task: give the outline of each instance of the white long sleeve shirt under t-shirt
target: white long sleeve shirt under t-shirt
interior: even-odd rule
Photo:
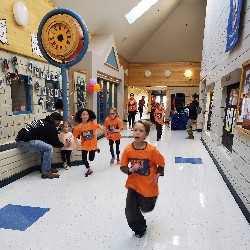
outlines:
[[[70,146],[68,147],[63,147],[60,149],[65,150],[73,150],[73,146],[74,140],[73,134],[70,132],[65,133],[65,132],[62,131],[59,135],[59,140],[63,143],[65,144],[66,142],[70,141]]]

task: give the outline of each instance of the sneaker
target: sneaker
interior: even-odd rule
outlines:
[[[139,231],[140,230],[136,231],[135,232],[135,237],[140,238],[142,238],[144,235],[146,231],[146,226],[144,229]]]
[[[85,177],[87,177],[92,174],[93,174],[93,173],[92,169],[89,168],[85,174]]]
[[[62,167],[66,170],[69,170],[69,166],[66,164]]]
[[[157,141],[161,140],[159,139],[161,138],[157,138]]]
[[[51,172],[54,173],[58,173],[58,170],[55,168],[51,168]]]
[[[189,136],[184,139],[194,139],[194,136]]]
[[[114,164],[115,160],[115,157],[112,157],[111,161],[110,159],[110,165]]]
[[[46,179],[47,178],[51,179],[55,178],[59,178],[60,175],[59,174],[55,174],[55,173],[50,172],[47,174],[43,174],[42,173],[41,178]]]

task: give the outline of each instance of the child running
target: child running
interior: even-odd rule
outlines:
[[[157,136],[157,140],[158,142],[161,138],[162,134],[162,129],[164,121],[165,114],[165,110],[163,104],[164,103],[160,103],[159,107],[157,107],[154,113],[155,122],[156,126]]]
[[[93,121],[97,118],[96,117],[95,113],[91,110],[84,108],[85,109],[78,110],[75,116],[75,120],[79,123],[74,129],[73,132],[73,137],[74,135],[76,145],[78,145],[78,143],[77,139],[80,135],[81,141],[81,145],[78,147],[81,147],[82,153],[82,160],[87,169],[87,172],[85,173],[85,177],[87,177],[93,173],[93,172],[92,168],[91,170],[87,157],[89,153],[89,161],[93,161],[95,157],[95,152],[98,151],[97,142],[97,136],[96,131],[98,128],[105,129],[100,125]]]
[[[72,127],[71,126],[68,122],[64,122],[62,126],[62,133],[61,131],[59,135],[59,139],[64,145],[67,143],[68,146],[61,147],[61,157],[63,161],[63,168],[67,170],[69,169],[70,165],[70,161],[71,153],[73,149],[73,143],[74,139],[73,134],[68,130]]]
[[[147,143],[145,140],[149,134],[150,130],[150,125],[145,120],[139,120],[133,124],[133,132],[134,142],[127,146],[122,154],[120,166],[121,171],[129,175],[126,182],[126,188],[128,189],[126,203],[125,214],[129,226],[135,233],[136,237],[140,238],[145,234],[147,226],[144,217],[141,213],[149,212],[153,210],[155,206],[157,198],[159,194],[158,187],[158,177],[164,175],[164,171],[165,159],[155,147]],[[128,166],[130,162],[130,167]]]
[[[123,128],[122,122],[121,121],[118,117],[118,113],[116,108],[110,108],[109,111],[109,115],[105,120],[104,124],[107,134],[107,139],[109,140],[110,152],[112,157],[110,161],[110,164],[114,164],[115,160],[114,146],[113,148],[114,142],[116,145],[116,155],[117,163],[119,166],[120,162],[119,158],[120,152],[119,148],[121,136],[121,131]]]

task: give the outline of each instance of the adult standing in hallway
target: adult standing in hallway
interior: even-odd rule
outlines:
[[[154,125],[155,123],[155,119],[154,114],[155,110],[159,107],[159,103],[156,102],[156,97],[157,96],[153,95],[151,97],[151,109],[150,116],[150,120]]]
[[[137,102],[134,98],[134,94],[132,93],[130,93],[130,98],[127,99],[126,104],[126,105],[128,116],[129,129],[133,130],[132,129],[134,128],[132,128],[135,121],[135,118],[137,110]]]
[[[139,100],[138,110],[140,114],[140,120],[142,118],[143,108],[144,106],[146,109],[145,102],[145,96],[141,96],[143,97]]]
[[[197,117],[197,108],[199,104],[197,100],[198,96],[195,92],[191,97],[190,95],[190,102],[184,107],[187,108],[189,111],[189,118],[187,123],[186,128],[188,135],[189,136],[185,139],[194,139],[192,128],[192,124],[196,121]]]

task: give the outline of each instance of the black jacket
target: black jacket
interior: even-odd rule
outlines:
[[[189,109],[189,119],[196,120],[197,118],[197,112],[198,102],[197,100],[193,100],[191,104],[185,107]]]
[[[26,127],[21,129],[18,133],[18,134],[15,140],[20,141],[40,140],[54,147],[59,148],[63,147],[64,145],[63,143],[59,141],[58,134],[58,132],[56,128],[55,122],[51,117],[47,116],[45,119],[35,120],[26,125]]]

